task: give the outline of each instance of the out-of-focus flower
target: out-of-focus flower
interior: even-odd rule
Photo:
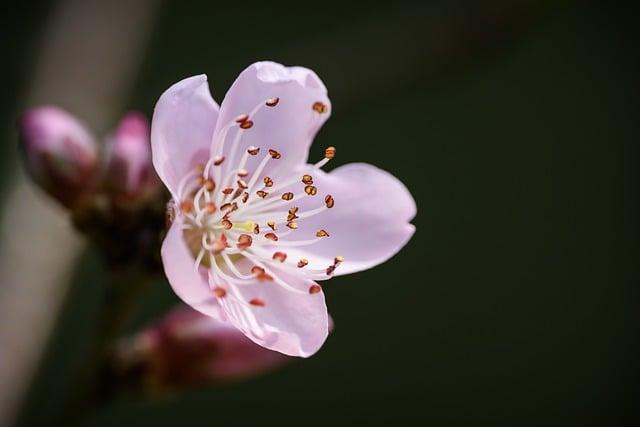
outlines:
[[[157,193],[160,189],[160,182],[153,168],[151,160],[150,131],[148,121],[142,113],[132,112],[123,117],[109,143],[107,150],[107,169],[105,179],[107,187],[118,197],[122,198],[125,203],[131,201],[143,201]]]
[[[27,170],[36,183],[65,206],[70,207],[95,188],[98,169],[98,148],[94,138],[84,125],[74,116],[62,109],[52,106],[45,106],[32,109],[24,114],[19,123],[20,140]]]
[[[232,324],[259,345],[290,355],[307,357],[315,353],[327,338],[329,321],[323,291],[316,281],[368,269],[387,260],[406,244],[415,230],[409,222],[416,214],[415,202],[404,185],[390,174],[368,164],[348,164],[326,174],[321,169],[336,153],[335,147],[326,148],[324,159],[314,164],[306,164],[309,148],[316,133],[329,116],[331,107],[324,84],[313,71],[300,67],[287,67],[271,62],[260,62],[247,67],[233,84],[220,107],[212,100],[205,75],[188,78],[170,87],[159,99],[153,116],[151,137],[154,165],[158,174],[172,194],[176,211],[175,219],[163,243],[162,256],[165,272],[176,294],[194,308],[212,317]]]
[[[293,359],[255,344],[230,324],[218,321],[185,306],[172,311],[161,320],[121,343],[117,348],[115,362],[120,380],[134,388],[144,388],[150,391],[159,391],[245,379],[267,372]]]

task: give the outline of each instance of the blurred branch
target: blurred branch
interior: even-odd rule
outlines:
[[[72,265],[82,248],[81,240],[73,233],[67,216],[34,192],[22,174],[18,174],[5,202],[0,225],[0,231],[4,237],[0,245],[0,273],[4,279],[0,291],[0,346],[2,353],[0,360],[0,425],[11,425],[18,405],[23,397],[68,287]],[[50,17],[43,35],[40,55],[26,99],[26,105],[49,103],[60,105],[80,115],[96,129],[105,129],[122,107],[137,71],[158,0],[142,0],[134,2],[123,0],[102,1],[98,0],[63,0]]]

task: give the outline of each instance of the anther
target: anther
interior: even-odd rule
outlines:
[[[309,286],[309,294],[316,294],[320,292],[321,292],[322,289],[321,289],[320,285],[316,284]]]
[[[258,298],[254,298],[250,300],[249,303],[250,304],[257,307],[263,307],[265,306],[265,302],[262,299]]]
[[[220,287],[216,287],[213,291],[216,297],[220,298],[224,298],[225,297],[227,292],[226,291],[225,289]]]
[[[309,195],[313,196],[317,194],[317,187],[311,185],[307,185],[304,190],[307,195]]]
[[[185,200],[181,202],[180,207],[180,211],[187,214],[193,211],[194,205],[193,207],[193,202],[190,200]]]
[[[273,241],[278,241],[278,236],[274,233],[267,233],[263,236],[267,239]]]
[[[207,202],[205,206],[207,213],[211,214],[215,212],[216,211],[216,207],[214,203],[212,202]]]
[[[344,261],[345,258],[342,256],[336,256],[334,259],[334,265],[336,265],[336,266]]]
[[[328,232],[326,230],[322,229],[316,232],[316,236],[321,238],[324,237],[328,237],[330,236]]]
[[[225,158],[226,157],[222,156],[219,155],[215,157],[214,160],[213,164],[216,166],[218,166],[222,164],[224,162]]]
[[[267,224],[274,232],[276,229],[276,225],[275,221],[268,221]]]
[[[300,259],[297,264],[298,268],[302,268],[308,265],[308,260],[303,258],[304,259]]]
[[[263,273],[258,275],[257,277],[258,281],[263,282],[273,281],[273,277],[268,274],[263,272]]]
[[[252,155],[253,156],[257,155],[259,153],[260,149],[259,147],[252,146],[247,149],[248,154]]]
[[[325,158],[329,159],[333,159],[335,156],[336,152],[336,148],[332,146],[325,148]]]
[[[204,176],[201,176],[201,175],[196,178],[196,182],[199,186],[203,186],[205,182],[205,180]]]
[[[289,227],[291,229],[296,229],[298,228],[298,224],[296,222],[292,221],[291,221],[287,223],[287,227]]]
[[[238,239],[237,247],[240,251],[246,249],[251,246],[252,242],[252,236],[251,236],[247,234],[241,234]]]
[[[195,169],[196,173],[201,174],[204,172],[204,165],[202,164],[197,164],[195,167]]]
[[[247,120],[240,123],[239,127],[245,130],[250,128],[253,126],[253,122],[251,120]]]
[[[251,269],[251,273],[257,275],[264,274],[265,272],[265,270],[261,267],[257,266],[253,266]]]
[[[319,101],[317,101],[312,105],[312,109],[317,112],[320,113],[325,113],[329,110],[328,109],[327,105]]]
[[[228,243],[227,238],[225,234],[221,234],[221,236],[213,242],[212,253],[215,255],[217,255],[223,251],[228,247]]]
[[[272,187],[273,185],[273,180],[269,177],[265,177],[263,180],[265,187]]]
[[[281,154],[277,151],[273,149],[268,149],[269,153],[273,159],[279,159],[281,158]]]
[[[221,224],[224,228],[228,230],[232,228],[233,226],[233,224],[227,219],[223,219],[221,222]]]
[[[213,180],[209,179],[208,179],[204,182],[204,186],[206,190],[211,192],[212,191],[215,189],[215,183]]]
[[[245,192],[244,192],[242,196],[242,202],[245,203],[246,203],[249,197],[249,193]]]
[[[258,224],[257,223],[254,225],[253,232],[254,234],[258,234],[260,233],[260,229]]]
[[[279,98],[277,97],[273,98],[271,98],[266,101],[265,104],[267,106],[271,107],[275,107],[279,102]]]
[[[222,190],[222,192],[223,194],[228,195],[232,193],[233,193],[234,189],[229,187],[228,187]]]
[[[282,193],[281,199],[282,197],[282,200],[288,201],[293,199],[294,195],[292,192],[287,192],[283,194]]]
[[[233,205],[230,203],[224,203],[220,208],[221,212],[222,212],[225,214],[227,214],[233,210]]]
[[[335,203],[335,202],[332,196],[331,195],[327,195],[325,198],[325,203],[327,208],[333,208]]]
[[[238,186],[242,189],[247,189],[248,187],[248,185],[244,180],[240,179],[241,180],[237,180],[237,182]]]
[[[294,220],[295,219],[300,218],[295,214],[289,213],[287,217],[287,221],[290,222]]]
[[[281,263],[282,263],[286,260],[287,256],[287,254],[283,252],[275,252],[272,257],[272,259]]]
[[[248,170],[244,169],[240,169],[237,173],[238,176],[240,177],[244,177],[248,176],[249,173]]]
[[[336,266],[335,265],[331,265],[326,269],[326,273],[328,276],[332,275],[335,270]]]
[[[255,193],[261,198],[265,198],[268,194],[267,192],[260,190]]]
[[[240,124],[247,121],[249,118],[250,117],[246,114],[243,114],[236,117],[235,122]]]
[[[302,178],[302,183],[309,185],[313,184],[313,179],[311,175],[305,174]]]

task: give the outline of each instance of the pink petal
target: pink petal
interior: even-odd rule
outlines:
[[[224,319],[219,304],[209,286],[206,273],[195,270],[194,265],[195,261],[183,238],[183,233],[180,219],[176,219],[169,230],[162,244],[161,254],[165,272],[170,284],[177,295],[186,303],[200,312],[219,319]]]
[[[268,272],[276,275],[290,286],[298,290],[298,292],[286,289],[274,281],[262,282],[257,281],[249,282],[230,288],[232,293],[221,300],[221,305],[229,321],[253,341],[262,346],[291,356],[308,357],[317,352],[327,338],[329,327],[329,320],[323,292],[318,287],[318,292],[311,294],[308,289],[316,283],[300,276],[271,268]],[[237,263],[237,267],[247,273],[251,265],[246,260]],[[265,306],[253,306],[246,302],[260,300]],[[240,303],[236,299],[240,299],[246,303]]]
[[[355,163],[342,166],[328,173],[319,170],[307,171],[313,178],[318,194],[312,197],[305,197],[292,204],[299,207],[299,215],[307,211],[324,205],[325,196],[329,194],[334,198],[335,206],[311,217],[298,220],[299,228],[287,239],[296,240],[304,240],[314,238],[316,230],[325,229],[330,235],[309,246],[286,248],[289,260],[304,258],[310,261],[306,269],[324,269],[333,264],[335,256],[342,256],[346,259],[335,269],[334,275],[343,275],[368,269],[384,262],[393,256],[409,241],[416,228],[410,222],[416,214],[415,201],[403,183],[387,172],[369,164]]]
[[[213,100],[209,91],[206,75],[198,75],[183,80],[173,85],[162,94],[155,107],[152,123],[151,135],[153,162],[157,173],[175,197],[178,184],[181,178],[198,163],[206,163],[213,133],[217,120],[219,107]]]
[[[226,139],[223,154],[229,159],[232,143],[236,132],[243,132],[236,156],[236,162],[248,146],[261,147],[260,155],[249,158],[246,169],[251,172],[270,148],[278,151],[282,157],[278,160],[270,160],[263,173],[276,178],[279,174],[271,172],[276,167],[286,171],[304,164],[308,156],[308,151],[314,137],[317,132],[330,115],[331,107],[324,84],[313,71],[302,67],[288,67],[272,62],[259,62],[253,64],[243,71],[226,94],[220,110],[220,117],[216,129],[216,139],[221,129],[241,115],[250,113],[258,105],[264,105],[254,116],[249,118],[254,124],[250,129],[242,130],[231,129]],[[313,105],[319,101],[327,108],[323,114],[313,110]],[[275,107],[264,106],[266,100],[278,98],[278,103]],[[212,154],[216,154],[214,145]]]

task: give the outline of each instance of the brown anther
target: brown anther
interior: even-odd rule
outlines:
[[[190,200],[185,200],[180,203],[180,211],[187,214],[192,212],[194,207],[193,202]]]
[[[278,236],[274,233],[267,233],[263,236],[267,239],[273,241],[278,241]]]
[[[276,229],[276,223],[273,221],[268,221],[267,224],[274,232]]]
[[[206,190],[211,192],[212,191],[215,189],[215,183],[213,180],[209,179],[208,179],[204,182],[204,186]]]
[[[251,273],[257,275],[264,274],[265,272],[264,268],[257,266],[253,266],[251,269]]]
[[[237,202],[233,202],[232,205],[231,212],[238,210],[238,206]]]
[[[211,214],[215,212],[217,208],[213,202],[207,202],[205,206],[207,213]]]
[[[265,187],[272,187],[273,185],[273,180],[269,177],[265,177],[263,180]]]
[[[195,170],[198,174],[202,174],[204,171],[204,165],[202,164],[198,164],[195,166]]]
[[[273,159],[279,159],[281,158],[281,154],[277,151],[273,149],[268,149],[269,153]]]
[[[258,224],[257,223],[254,225],[253,232],[254,234],[258,234],[260,233],[260,229]]]
[[[261,198],[265,198],[268,194],[267,192],[260,190],[255,193]]]
[[[296,222],[292,221],[291,221],[287,223],[287,227],[289,227],[291,229],[296,229],[298,228],[298,224]]]
[[[286,259],[287,258],[287,254],[283,252],[275,252],[272,257],[273,260],[283,263]]]
[[[299,208],[295,206],[293,207],[291,207],[288,211],[289,214],[293,215],[297,214],[297,213],[299,210]]]
[[[232,193],[233,193],[234,189],[229,187],[222,190],[222,192],[223,194],[228,195]]]
[[[216,287],[217,288],[214,288],[213,292],[217,298],[223,298],[225,297],[227,293],[225,289],[220,287]]]
[[[336,152],[336,148],[332,146],[325,148],[325,158],[329,159],[333,159],[335,156]]]
[[[334,265],[336,265],[336,266],[344,261],[345,258],[342,256],[336,256],[334,259]]]
[[[258,281],[262,282],[266,282],[273,281],[273,277],[270,275],[266,273],[264,273],[257,276]]]
[[[248,153],[253,156],[257,155],[259,153],[260,149],[259,147],[252,146],[247,149],[247,151]]]
[[[252,242],[252,236],[251,236],[247,234],[241,234],[238,239],[237,247],[240,251],[246,249],[251,246]]]
[[[224,156],[216,156],[214,159],[214,163],[212,163],[216,166],[217,166],[221,165],[224,162],[225,158]]]
[[[329,266],[326,270],[326,274],[328,275],[332,275],[335,270],[336,266],[334,265]]]
[[[304,259],[300,259],[297,264],[298,268],[302,268],[308,265],[308,260],[303,258]]]
[[[311,175],[305,174],[302,178],[302,183],[309,185],[313,184],[313,179]]]
[[[287,192],[283,194],[282,193],[281,199],[282,197],[282,200],[288,201],[293,199],[294,195],[292,192]]]
[[[238,126],[242,129],[246,129],[245,130],[250,128],[253,126],[253,122],[251,120],[247,120],[243,122]]]
[[[327,195],[325,198],[325,203],[327,208],[333,208],[335,203],[335,202],[332,196],[331,195]]]
[[[249,299],[249,304],[250,304],[257,307],[263,307],[265,306],[265,302],[262,299],[258,298],[254,298],[250,300]]]
[[[249,175],[249,174],[248,170],[244,169],[240,169],[237,173],[238,176],[241,177],[245,177]]]
[[[205,180],[204,176],[199,176],[196,178],[196,182],[199,186],[203,186],[205,182]]]
[[[317,194],[317,187],[311,185],[307,185],[304,190],[307,195],[309,195],[313,196]]]
[[[223,219],[221,222],[221,224],[224,228],[228,230],[232,228],[233,226],[233,224],[227,219]]]
[[[273,98],[271,98],[266,101],[265,104],[270,107],[275,107],[279,102],[279,98],[277,97]]]
[[[289,221],[289,222],[294,220],[295,219],[300,218],[296,215],[291,213],[289,213],[287,217],[287,221]]]
[[[319,101],[317,101],[312,105],[312,109],[317,112],[320,113],[325,113],[329,110],[328,109],[327,105]]]
[[[220,207],[221,212],[225,213],[226,214],[232,211],[233,207],[234,206],[230,203],[226,203],[221,206]]]
[[[326,230],[322,229],[316,232],[316,236],[321,238],[322,237],[328,237],[330,236],[328,232]]]
[[[243,203],[246,203],[249,197],[249,193],[245,192],[244,192],[242,196],[242,199],[241,199]]]
[[[242,189],[246,189],[248,188],[248,184],[243,180],[239,179],[241,180],[237,180],[237,182],[238,186]]]
[[[249,118],[250,117],[246,114],[242,114],[242,115],[237,116],[235,120],[236,123],[240,123],[240,124],[248,120]]]
[[[227,238],[225,234],[222,234],[219,238],[214,241],[213,243],[212,254],[217,255],[223,251],[228,247],[228,243]]]
[[[316,284],[309,286],[309,294],[315,294],[320,293],[322,289],[320,285]]]

